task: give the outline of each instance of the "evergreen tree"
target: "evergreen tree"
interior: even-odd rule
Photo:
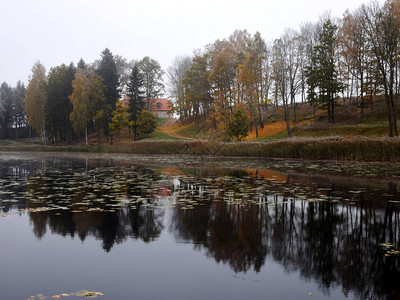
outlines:
[[[84,58],[81,58],[78,63],[77,65],[77,69],[81,70],[85,76],[89,76],[89,67],[85,62],[83,59]]]
[[[242,109],[236,109],[233,114],[233,117],[228,127],[228,136],[232,138],[237,141],[241,141],[245,139],[248,136],[249,132],[249,128],[248,119],[246,115]]]
[[[139,70],[137,63],[136,62],[130,75],[129,80],[127,87],[127,93],[129,100],[129,119],[131,127],[133,131],[133,136],[135,141],[137,139],[138,119],[144,107],[144,80],[142,75]]]
[[[69,142],[70,138],[72,125],[71,124],[70,115],[73,109],[72,104],[68,98],[72,93],[72,82],[75,76],[76,70],[72,62],[68,67],[64,64],[51,68],[51,69],[48,75],[47,86],[46,117],[47,125],[49,133],[51,134],[52,142],[62,141]]]
[[[343,89],[341,81],[339,83],[335,62],[335,45],[337,26],[335,25],[328,19],[323,25],[322,31],[319,36],[318,43],[313,50],[312,65],[308,67],[306,73],[308,88],[308,98],[310,102],[319,105],[328,111],[328,118],[330,123],[334,123],[334,112],[337,105],[337,93]]]
[[[110,112],[106,116],[109,125],[111,122],[111,112],[115,110],[117,101],[119,100],[120,95],[119,82],[119,78],[116,65],[116,62],[113,55],[107,47],[101,54],[101,60],[98,68],[96,73],[103,78],[103,83],[105,87],[104,93],[107,105],[111,108]],[[107,131],[105,132],[107,136],[109,135],[108,126],[104,127]],[[111,145],[113,140],[112,133],[111,135]]]
[[[101,54],[101,60],[98,68],[96,73],[103,78],[103,83],[105,87],[105,91],[104,93],[106,98],[107,104],[111,106],[112,110],[115,110],[117,101],[118,101],[120,96],[119,83],[119,77],[117,71],[116,63],[113,55],[107,47]]]
[[[26,127],[26,114],[24,105],[25,91],[25,85],[20,81],[18,81],[17,85],[13,90],[13,114],[12,116],[15,129],[15,138],[18,138],[18,129],[22,127]]]
[[[2,137],[4,138],[8,137],[6,133],[8,129],[12,127],[13,104],[13,90],[11,86],[10,86],[5,82],[3,82],[0,87],[1,100],[1,104],[0,104],[2,108],[0,116],[0,129],[2,129]]]
[[[157,126],[157,122],[156,118],[154,114],[146,110],[143,110],[140,115],[137,122],[138,128],[138,132],[141,137],[144,137],[149,135],[154,132]]]

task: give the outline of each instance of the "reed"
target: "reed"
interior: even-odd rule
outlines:
[[[400,138],[379,137],[373,138],[368,138],[364,137],[356,138],[328,137],[330,138],[295,138],[279,140],[268,142],[244,142],[238,143],[216,142],[209,142],[198,140],[144,140],[135,142],[123,143],[114,145],[94,146],[55,146],[21,145],[16,146],[4,145],[0,145],[0,151],[15,151],[88,152],[125,153],[140,154],[172,154],[228,156],[266,157],[281,158],[314,159],[343,160],[366,161],[391,161],[396,162],[400,161]]]

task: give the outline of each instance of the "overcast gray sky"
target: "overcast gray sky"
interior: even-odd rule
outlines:
[[[266,41],[278,38],[286,28],[298,29],[300,24],[308,21],[315,22],[325,11],[330,11],[332,16],[341,17],[346,9],[352,11],[367,1],[359,0],[276,0],[272,1],[262,0],[203,0],[199,1],[179,0],[145,0],[139,1],[117,0],[1,0],[0,33],[0,83],[4,81],[14,86],[19,79],[27,84],[32,66],[36,60],[40,60],[48,71],[50,67],[72,62],[76,64],[81,57],[88,63],[98,59],[102,50],[108,47],[112,52],[130,60],[148,56],[159,61],[165,71],[176,55],[190,55],[194,49],[198,49],[218,39],[226,38],[236,29],[247,29],[252,35],[258,30]]]

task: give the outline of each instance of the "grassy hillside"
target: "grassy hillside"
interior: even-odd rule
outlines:
[[[361,136],[368,137],[381,137],[388,136],[388,124],[386,112],[386,106],[383,98],[374,99],[373,105],[367,101],[363,117],[361,117],[361,113],[357,103],[341,102],[335,113],[335,124],[329,123],[325,111],[317,108],[314,120],[313,108],[308,104],[297,104],[296,109],[296,121],[294,115],[294,109],[290,107],[290,129],[293,137],[306,138],[312,137],[315,138],[335,136],[340,137],[349,138]],[[270,141],[285,138],[288,136],[282,108],[270,108],[263,113],[264,123],[264,128],[258,127],[258,138],[254,126],[247,137],[247,141]],[[213,129],[208,123],[199,122],[192,118],[174,125],[177,132],[182,135],[199,139],[221,139],[224,135],[222,131]],[[400,110],[398,110],[398,119],[400,119]]]

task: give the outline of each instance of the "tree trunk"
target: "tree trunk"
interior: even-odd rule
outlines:
[[[293,103],[294,120],[294,122],[297,122],[297,114],[296,107],[297,105],[295,101]]]
[[[289,139],[291,136],[290,126],[289,117],[289,110],[287,100],[283,100],[284,110],[284,117],[286,122],[287,132]]]
[[[85,123],[85,138],[86,146],[88,146],[88,133],[87,126]]]
[[[264,125],[262,112],[261,105],[259,105],[258,108],[259,117],[260,127],[263,128],[264,128]]]
[[[388,117],[389,129],[389,136],[392,137],[393,137],[393,130],[392,117],[390,101],[388,91],[387,93],[387,88],[385,85],[385,100],[387,108]]]
[[[363,78],[363,74],[361,71],[360,83],[360,87],[361,91],[360,95],[361,99],[361,119],[365,118],[364,117],[364,97],[363,93],[364,85]]]
[[[257,139],[259,135],[258,134],[258,128],[257,119],[258,118],[254,117],[254,122],[256,133],[256,135]]]
[[[316,123],[316,107],[314,103],[313,105],[313,115],[314,123]]]

